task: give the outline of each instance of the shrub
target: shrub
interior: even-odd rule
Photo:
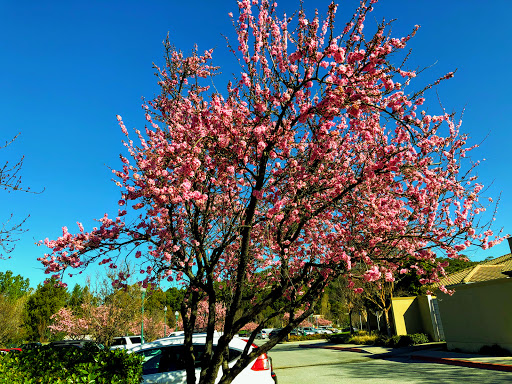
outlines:
[[[429,338],[426,334],[420,333],[415,334],[401,335],[395,335],[389,339],[387,345],[391,347],[403,347],[421,344],[429,342]]]
[[[313,334],[311,335],[289,335],[288,340],[289,341],[298,341],[313,340],[326,339],[328,335],[324,334]]]
[[[358,333],[348,338],[347,342],[349,343],[361,345],[372,345],[376,344],[376,342],[379,336],[378,334],[372,334],[365,331],[359,331]]]
[[[351,337],[351,334],[349,332],[345,332],[343,333],[339,333],[327,335],[327,338],[330,342],[335,343],[347,343],[349,338]]]
[[[124,384],[139,384],[142,379],[142,357],[136,354],[130,354],[123,350],[98,350],[93,348],[59,347],[45,346],[15,354],[10,354],[0,357],[0,384],[7,383],[11,384],[52,383],[58,384],[71,383]]]
[[[347,343],[361,345],[377,345],[389,347],[402,347],[426,343],[430,341],[426,334],[421,333],[405,335],[398,335],[390,337],[381,334],[373,333],[369,333],[365,331],[359,331],[356,335],[344,334],[335,334],[327,336],[329,341],[335,343]]]

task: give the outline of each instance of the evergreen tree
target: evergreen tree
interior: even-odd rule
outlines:
[[[51,316],[57,312],[62,307],[66,304],[69,296],[67,289],[63,286],[59,284],[53,279],[44,284],[39,284],[36,290],[28,299],[25,308],[25,324],[27,332],[27,336],[30,340],[39,341],[48,341],[49,333],[48,327],[51,323]]]

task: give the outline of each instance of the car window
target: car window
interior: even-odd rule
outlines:
[[[199,344],[194,344],[195,366],[195,367],[200,369],[203,358],[205,351],[205,345]],[[233,348],[229,348],[229,351],[228,362],[230,362],[239,357],[242,353],[242,351]],[[216,346],[213,346],[213,352],[215,352],[215,350]]]
[[[229,362],[230,362],[242,355],[242,351],[236,349],[230,348],[229,349]]]
[[[144,350],[136,352],[144,356],[143,367],[143,375],[184,370],[186,369],[184,351],[183,345],[175,345],[173,346],[169,346]],[[205,345],[199,344],[194,344],[195,364],[195,368],[200,368],[205,351]],[[228,360],[230,362],[239,357],[243,353],[241,351],[230,347]]]
[[[155,349],[144,350],[138,353],[144,357],[143,364],[143,375],[152,374],[158,372],[162,351],[159,347]]]
[[[130,337],[131,342],[135,344],[137,343],[141,343],[141,337],[139,336],[132,336],[134,337]]]
[[[144,356],[143,367],[143,375],[158,373],[169,372],[185,369],[185,365],[182,346],[170,346],[166,347],[156,348],[137,352]]]

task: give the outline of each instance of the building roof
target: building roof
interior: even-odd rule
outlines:
[[[483,261],[477,265],[454,273],[441,278],[439,282],[432,285],[433,289],[442,285],[449,286],[493,280],[495,279],[508,278],[512,270],[512,254],[508,254],[497,258]]]

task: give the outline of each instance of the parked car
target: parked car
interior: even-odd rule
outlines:
[[[277,336],[277,335],[281,330],[283,328],[275,328],[269,333],[269,337],[271,338]]]
[[[142,340],[140,335],[138,336],[130,336],[114,337],[113,341],[111,345],[110,349],[128,349],[132,348],[141,344]]]
[[[3,354],[14,353],[18,353],[22,352],[22,349],[20,348],[2,348],[1,350],[0,348],[0,353]]]
[[[153,383],[186,384],[186,374],[183,349],[184,339],[183,335],[161,339],[139,345],[129,350],[129,352],[139,354],[144,357],[143,368],[143,382],[147,384]],[[272,370],[271,360],[267,354],[262,354],[248,365],[233,381],[233,384],[276,384],[277,380]],[[204,353],[206,338],[206,334],[194,334],[193,340],[196,362],[196,379],[200,375],[201,358]],[[229,343],[229,365],[233,366],[238,358],[242,353],[247,344],[246,340],[236,337]],[[213,341],[215,346],[218,342],[220,335],[216,334]],[[252,345],[249,350],[249,352],[258,346]],[[219,378],[223,374],[219,371]]]
[[[48,345],[53,348],[83,348],[85,347],[99,350],[104,349],[104,345],[88,340],[63,340],[61,341],[56,341],[52,342]]]
[[[315,329],[312,327],[303,327],[302,330],[304,333],[304,335],[313,335],[317,333]]]
[[[301,328],[297,328],[290,331],[290,335],[303,336],[305,335],[305,333]]]
[[[262,329],[261,331],[256,334],[256,339],[268,339],[270,334],[273,329]]]

